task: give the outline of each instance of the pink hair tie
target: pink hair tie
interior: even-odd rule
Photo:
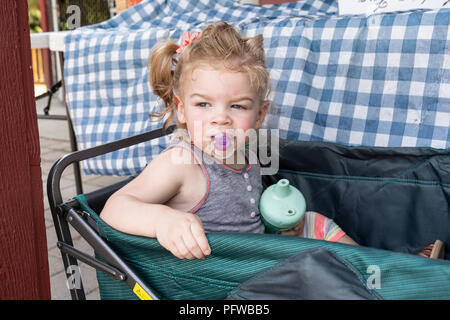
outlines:
[[[176,51],[177,54],[181,54],[181,53],[185,47],[194,41],[197,40],[200,35],[200,32],[197,31],[195,32],[191,35],[188,31],[184,33],[181,39],[181,44],[179,48]]]

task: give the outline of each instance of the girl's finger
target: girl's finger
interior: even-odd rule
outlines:
[[[191,230],[192,234],[201,250],[205,256],[209,255],[211,253],[211,249],[209,245],[208,240],[206,236],[202,225],[200,224],[195,223],[191,224]]]
[[[288,235],[293,236],[297,235],[297,232],[293,230],[289,230],[281,232],[281,235]]]
[[[181,259],[185,258],[189,259],[193,259],[194,257],[189,251],[185,245],[183,239],[181,238],[179,238],[175,243],[178,253],[177,257],[178,257]]]
[[[195,258],[201,259],[205,258],[201,248],[200,247],[191,232],[188,232],[183,234],[183,239],[184,245],[187,249]]]
[[[176,249],[176,245],[175,247],[167,247],[166,249],[170,252],[175,256],[180,259],[182,259],[182,257],[179,252],[177,248]]]

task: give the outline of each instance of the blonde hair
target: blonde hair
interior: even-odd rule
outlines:
[[[196,63],[205,62],[214,64],[220,63],[229,70],[240,72],[246,72],[249,76],[251,85],[256,91],[261,101],[265,100],[269,91],[269,74],[265,65],[265,55],[262,35],[249,38],[242,37],[234,27],[225,22],[220,23],[206,27],[198,39],[187,45],[177,59],[173,56],[180,45],[169,39],[156,45],[150,59],[150,83],[155,94],[163,100],[165,108],[159,112],[149,114],[159,120],[168,115],[164,123],[164,130],[173,121],[176,109],[174,96],[175,92],[179,92],[183,71]],[[181,127],[178,122],[177,126]]]

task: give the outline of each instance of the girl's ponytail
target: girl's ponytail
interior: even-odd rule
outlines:
[[[149,80],[155,94],[159,96],[163,100],[165,107],[163,110],[155,113],[150,113],[150,117],[156,117],[158,121],[168,115],[168,117],[163,124],[164,131],[172,121],[175,113],[174,88],[174,75],[173,66],[176,65],[177,61],[174,57],[175,52],[180,46],[171,40],[168,40],[159,44],[154,48],[149,65]]]
[[[263,42],[264,42],[263,37],[260,33],[259,35],[249,38],[244,38],[245,41],[247,46],[248,51],[247,52],[254,57],[258,61],[263,65],[265,64],[265,54]]]

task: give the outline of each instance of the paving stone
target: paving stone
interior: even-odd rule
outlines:
[[[50,288],[51,286],[51,299],[54,300],[71,300],[71,297],[70,292],[67,286],[67,280],[66,276],[64,272],[59,272],[61,273],[56,274],[51,277]]]
[[[56,120],[38,119],[38,124],[40,141],[41,159],[41,172],[43,187],[44,214],[46,231],[51,291],[51,299],[56,300],[70,300],[71,296],[68,288],[66,275],[62,261],[60,252],[56,245],[57,241],[56,232],[53,225],[53,221],[49,207],[47,195],[47,180],[50,169],[57,160],[64,155],[71,152],[68,130],[67,121]],[[83,284],[87,299],[99,300],[99,292],[95,269],[79,261],[79,269],[83,279]],[[67,168],[62,174],[60,184],[61,188],[66,193],[62,196],[71,197],[76,195],[75,182],[72,166]],[[88,254],[93,255],[93,250],[87,242],[72,228],[70,228],[73,239],[74,246]],[[65,114],[65,108],[58,98],[54,96],[50,110],[50,114]],[[109,182],[108,178],[103,181],[96,181],[97,176],[89,179],[90,182],[83,185],[87,191],[92,191],[98,188],[98,186]],[[42,111],[46,104],[46,99],[36,101],[38,114],[43,114]]]
[[[70,300],[71,296],[67,284],[66,272],[63,265],[60,252],[56,245],[57,239],[49,206],[47,194],[47,184],[48,174],[54,163],[64,155],[71,152],[67,122],[59,120],[38,119],[41,155],[41,175],[43,187],[44,216],[45,220],[47,243],[51,292],[51,299],[58,300]],[[83,278],[83,285],[85,290],[86,298],[96,300],[100,299],[98,286],[95,269],[79,261],[79,270]],[[128,177],[89,175],[82,175],[83,191],[87,193],[123,180]],[[77,194],[75,184],[73,165],[65,169],[61,177],[60,184],[62,195],[64,200],[68,200]],[[92,256],[94,252],[91,246],[70,226],[70,230],[73,240],[74,247]],[[65,108],[59,99],[54,96],[49,114],[65,114]],[[37,109],[39,114],[43,113],[42,111],[46,104],[46,99],[36,101]]]

